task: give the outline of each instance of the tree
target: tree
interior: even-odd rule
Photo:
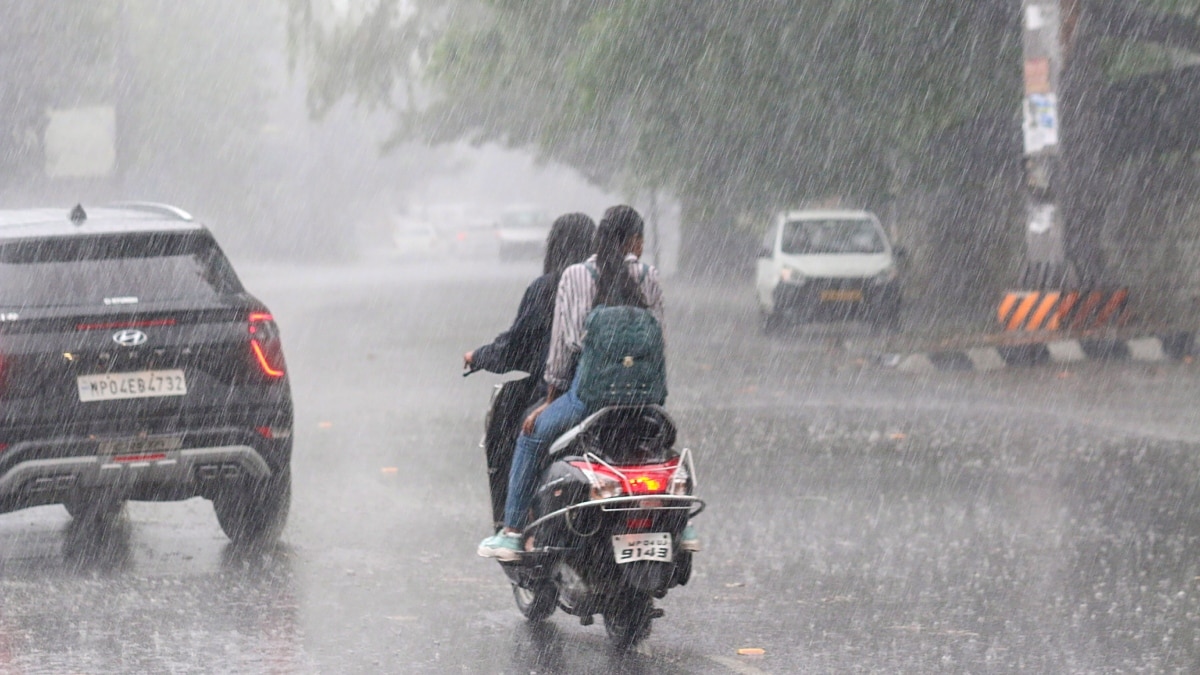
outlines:
[[[1014,34],[980,29],[1013,21],[1001,2],[965,3],[927,0],[921,3],[695,2],[597,0],[589,2],[495,0],[485,5],[460,1],[442,12],[419,12],[400,22],[399,3],[382,2],[354,29],[318,32],[320,44],[345,69],[336,84],[359,82],[358,91],[373,92],[411,76],[416,61],[433,89],[429,100],[407,98],[400,119],[403,132],[440,140],[464,137],[535,148],[545,156],[573,165],[601,184],[639,183],[664,188],[681,197],[699,228],[689,235],[686,255],[701,263],[709,247],[737,216],[831,195],[870,205],[903,188],[908,177],[926,178],[937,172],[926,147],[931,138],[980,109],[992,109],[1016,99],[1017,76],[994,67],[1006,56],[1016,59]],[[396,36],[432,32],[437,38],[422,41],[373,37],[391,30]],[[999,86],[968,87],[980,71],[992,76]],[[323,80],[317,88],[336,96],[340,90]]]
[[[397,108],[399,135],[436,140],[467,138],[529,148],[577,168],[604,186],[647,185],[675,193],[685,205],[685,262],[702,269],[721,257],[738,227],[777,207],[832,197],[867,207],[884,208],[898,197],[915,193],[946,194],[954,207],[938,251],[969,276],[1018,245],[1022,223],[995,218],[993,200],[971,197],[991,192],[1018,195],[1020,68],[1020,3],[1015,0],[879,2],[668,0],[459,0],[446,4],[377,0],[364,20],[334,29],[311,29],[321,40],[298,39],[328,57],[322,70],[339,76],[313,81],[326,100],[352,91]],[[1075,167],[1067,235],[1079,252],[1088,235],[1082,225],[1103,186],[1087,182],[1088,171],[1111,159],[1093,153],[1089,140],[1101,128],[1078,108],[1118,80],[1112,56],[1149,42],[1175,50],[1194,47],[1200,34],[1197,0],[1083,0],[1063,114],[1079,120],[1066,143]],[[1177,114],[1173,136],[1147,134],[1157,139],[1197,136]],[[312,0],[292,0],[293,17],[301,16]],[[966,279],[979,286],[1004,282],[994,277]],[[951,287],[965,278],[946,278],[941,282]]]
[[[111,71],[95,64],[111,64],[115,54],[106,38],[114,21],[113,6],[81,0],[66,0],[54,3],[0,0],[0,111],[0,189],[40,173],[43,167],[42,138],[47,120],[45,112],[48,108],[102,98],[111,88]]]
[[[1165,273],[1161,265],[1133,263],[1125,275],[1107,263],[1112,253],[1132,263],[1129,235],[1138,231],[1144,239],[1163,241],[1178,238],[1178,230],[1158,224],[1146,230],[1139,209],[1151,221],[1167,221],[1168,199],[1163,197],[1183,181],[1195,180],[1197,172],[1192,156],[1200,147],[1200,124],[1195,67],[1184,67],[1200,49],[1200,3],[1195,0],[1083,0],[1077,4],[1075,26],[1063,75],[1062,108],[1062,174],[1058,179],[1058,191],[1062,196],[1066,250],[1085,284],[1138,285],[1147,277]],[[1137,176],[1135,187],[1128,184],[1129,175]]]

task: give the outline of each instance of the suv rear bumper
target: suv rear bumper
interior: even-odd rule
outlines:
[[[92,437],[23,441],[0,453],[0,513],[34,506],[90,499],[99,494],[107,498],[157,501],[172,501],[198,496],[209,498],[225,490],[235,489],[280,473],[290,464],[291,438],[267,438],[254,429],[221,428],[181,432],[181,449],[112,455],[98,452],[99,441]]]

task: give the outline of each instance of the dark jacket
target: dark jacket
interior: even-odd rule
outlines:
[[[510,328],[496,337],[492,343],[478,348],[473,353],[472,362],[475,367],[495,373],[521,371],[529,373],[536,382],[541,383],[549,349],[557,284],[556,274],[545,274],[532,282],[523,296],[515,320]],[[539,389],[544,392],[544,384],[539,384]]]

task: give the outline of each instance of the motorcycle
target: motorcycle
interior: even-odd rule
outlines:
[[[547,453],[533,501],[532,520],[525,529],[524,552],[516,562],[499,562],[511,583],[517,607],[530,622],[542,621],[560,609],[590,626],[598,613],[610,638],[617,647],[628,648],[649,636],[652,620],[664,616],[654,601],[665,597],[669,589],[687,584],[692,570],[692,553],[679,548],[680,535],[690,520],[704,510],[706,504],[694,495],[697,474],[690,449],[675,450],[676,426],[662,406],[649,406],[603,408],[557,439]],[[493,429],[492,419],[497,413],[493,407],[486,428]]]

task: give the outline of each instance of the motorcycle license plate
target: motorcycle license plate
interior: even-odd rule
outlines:
[[[662,562],[671,562],[673,558],[672,549],[672,539],[670,533],[641,533],[637,534],[613,535],[612,540],[615,563],[620,564],[644,560]]]

